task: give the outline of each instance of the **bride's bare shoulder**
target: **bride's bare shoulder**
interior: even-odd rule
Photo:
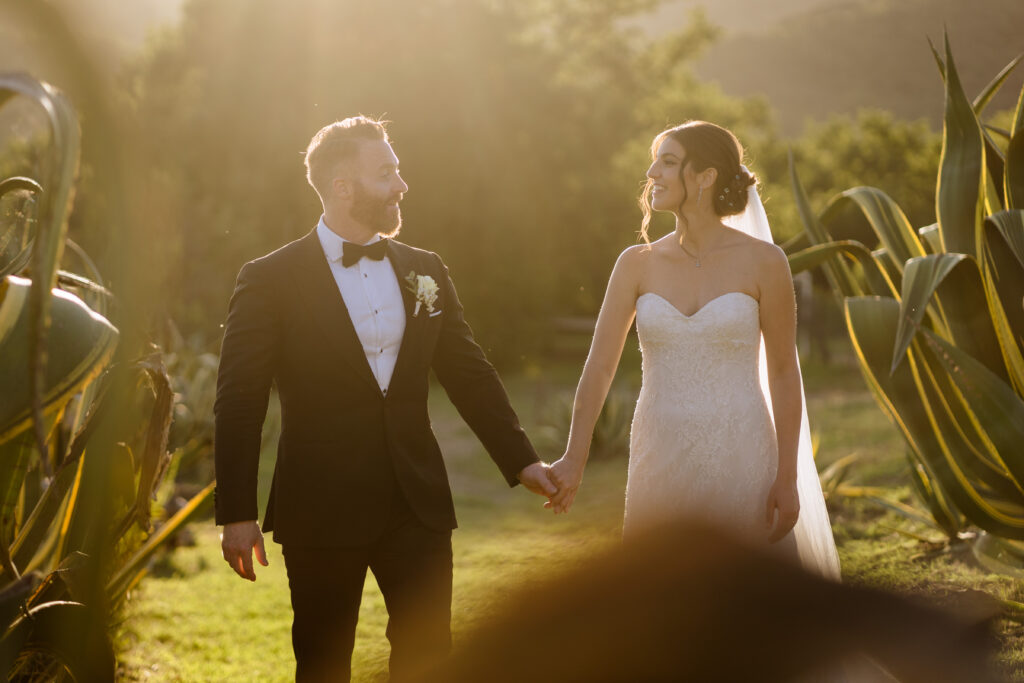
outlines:
[[[638,244],[632,245],[626,248],[621,252],[618,261],[624,265],[635,266],[641,266],[649,261],[654,255],[659,241],[649,244]]]
[[[786,257],[782,249],[774,243],[765,241],[732,228],[726,228],[731,232],[730,241],[736,246],[741,248],[757,265],[767,265],[778,264],[780,258],[785,261]]]

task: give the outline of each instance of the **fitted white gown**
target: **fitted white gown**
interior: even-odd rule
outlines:
[[[644,293],[636,301],[636,321],[643,359],[643,381],[632,424],[624,526],[624,539],[670,518],[686,517],[720,525],[750,541],[767,544],[768,531],[764,520],[767,497],[775,478],[778,462],[776,435],[759,365],[764,363],[757,301],[743,292],[729,292],[710,301],[689,317],[656,293]],[[773,549],[803,563],[805,568],[831,578],[839,579],[839,563],[813,461],[808,454],[802,456],[799,468],[801,511],[797,527]]]

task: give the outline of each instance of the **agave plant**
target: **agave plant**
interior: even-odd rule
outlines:
[[[77,680],[113,680],[114,654],[106,631],[110,614],[144,572],[151,553],[198,510],[213,490],[210,484],[154,533],[151,522],[154,497],[170,461],[167,446],[174,396],[160,353],[152,350],[133,359],[127,349],[118,349],[118,331],[104,315],[110,298],[93,263],[66,235],[79,157],[79,128],[73,107],[59,91],[26,75],[0,75],[0,107],[17,96],[40,104],[49,123],[51,146],[56,152],[55,172],[43,183],[24,177],[0,179],[0,202],[12,199],[21,205],[13,220],[0,231],[0,444],[0,675],[27,680],[49,680],[65,671]],[[60,270],[66,247],[90,277]]]
[[[961,86],[947,35],[942,56],[932,48],[946,86],[943,143],[936,189],[937,224],[915,230],[897,204],[880,189],[859,186],[835,196],[819,215],[811,210],[791,158],[791,180],[805,230],[801,237],[804,248],[789,254],[794,273],[821,265],[844,310],[848,332],[865,378],[877,401],[906,439],[912,479],[938,525],[953,538],[969,523],[1005,539],[1024,540],[1024,90],[1017,105],[1011,130],[993,130],[981,124],[978,117],[1021,58],[1012,62],[971,102]],[[996,143],[994,135],[1006,140],[1005,151]]]

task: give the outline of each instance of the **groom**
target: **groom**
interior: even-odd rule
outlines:
[[[383,123],[359,115],[324,127],[311,139],[305,158],[307,178],[322,200],[323,216],[310,234],[242,267],[229,308],[221,354],[215,410],[216,524],[223,525],[222,556],[239,575],[254,582],[253,550],[259,563],[267,564],[257,508],[257,476],[262,428],[272,382],[277,386],[283,413],[274,477],[263,525],[282,546],[294,614],[292,635],[297,681],[347,681],[365,573],[369,566],[378,581],[389,615],[390,667],[393,680],[404,678],[449,651],[452,578],[451,532],[456,523],[447,474],[427,413],[428,374],[431,369],[510,484],[550,497],[556,492],[511,407],[498,376],[474,340],[445,265],[437,255],[393,240],[401,224],[399,203],[407,189]]]

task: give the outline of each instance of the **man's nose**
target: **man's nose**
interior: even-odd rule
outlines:
[[[396,175],[398,183],[398,191],[402,193],[406,193],[409,188],[405,181],[401,177],[400,175]]]

